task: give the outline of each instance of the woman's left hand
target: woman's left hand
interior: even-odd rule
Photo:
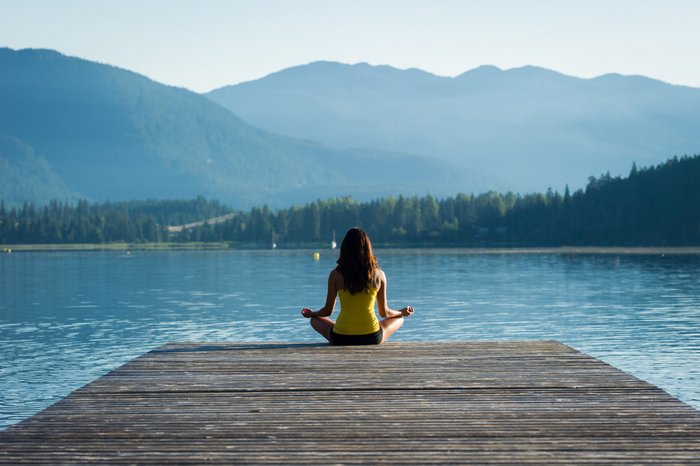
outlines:
[[[408,306],[400,310],[402,316],[406,317],[410,316],[414,313],[414,309],[410,306]]]

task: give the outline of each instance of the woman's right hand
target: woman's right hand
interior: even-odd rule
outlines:
[[[311,309],[307,308],[303,308],[301,311],[302,316],[308,318],[314,317],[313,316],[313,312]]]

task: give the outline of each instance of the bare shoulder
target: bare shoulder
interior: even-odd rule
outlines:
[[[338,270],[334,268],[335,269],[332,269],[329,275],[329,282],[330,282],[334,283],[337,287],[342,288],[343,280],[342,274]]]
[[[386,283],[386,276],[383,270],[379,268],[375,269],[374,279],[377,289],[378,287],[379,289],[382,284]]]

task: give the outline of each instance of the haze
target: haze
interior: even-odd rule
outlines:
[[[644,75],[675,84],[700,87],[700,61],[695,58],[700,37],[700,2],[689,0],[655,1],[632,0],[602,1],[547,1],[527,2],[508,0],[486,2],[468,1],[354,1],[350,2],[261,0],[251,1],[143,1],[39,0],[0,0],[0,45],[13,48],[47,48],[140,72],[155,80],[200,92],[257,78],[287,67],[319,60],[332,60],[347,63],[366,62],[404,68],[417,67],[438,75],[453,76],[487,63],[506,69],[531,64],[582,77],[592,77],[611,72]]]

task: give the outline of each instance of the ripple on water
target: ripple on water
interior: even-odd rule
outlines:
[[[310,264],[307,254],[260,254],[253,252],[207,254],[171,252],[133,255],[129,261],[114,261],[110,254],[64,254],[58,263],[53,255],[29,254],[24,262],[0,269],[0,411],[1,427],[23,419],[127,361],[169,341],[321,341],[298,311],[305,306],[320,308],[324,301],[328,270],[334,263]],[[526,339],[555,339],[635,375],[700,408],[700,258],[622,257],[617,265],[606,258],[544,256],[474,255],[445,252],[380,252],[382,266],[390,277],[389,306],[396,308],[411,304],[417,311],[391,339],[401,341],[444,341]],[[4,274],[24,278],[15,290],[2,289]],[[16,268],[30,267],[33,274]],[[183,274],[185,270],[197,270],[196,274]]]

